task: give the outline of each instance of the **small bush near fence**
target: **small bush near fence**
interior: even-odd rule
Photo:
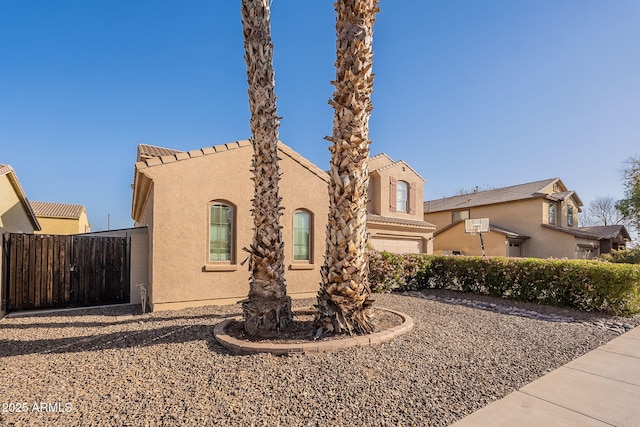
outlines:
[[[374,292],[390,292],[396,290],[414,290],[432,288],[473,292],[524,301],[575,308],[587,311],[600,311],[618,315],[625,315],[640,312],[640,266],[636,265],[607,263],[599,261],[489,257],[443,256],[419,254],[396,255],[384,252],[370,252],[370,284]]]

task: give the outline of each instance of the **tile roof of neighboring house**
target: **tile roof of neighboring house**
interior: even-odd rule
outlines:
[[[172,155],[181,152],[180,150],[176,150],[167,148],[150,145],[144,144],[138,145],[138,150],[137,161],[145,160],[150,158],[163,156],[168,155]]]
[[[517,232],[512,231],[500,226],[490,224],[489,226],[489,230],[492,231],[505,235],[510,238],[517,239],[515,238],[523,239],[527,239],[531,236],[521,234]]]
[[[0,176],[7,176],[16,193],[24,208],[28,217],[36,231],[41,231],[41,226],[39,223],[31,205],[27,198],[25,193],[21,186],[14,169],[10,165],[4,164],[0,164]]]
[[[540,224],[544,227],[557,231],[569,234],[579,238],[583,238],[593,240],[601,240],[601,237],[592,233],[587,232],[577,228],[562,227],[548,224]]]
[[[624,226],[625,225],[613,225],[609,226],[601,226],[579,227],[578,230],[596,236],[598,236],[602,239],[613,239],[621,235],[626,239],[631,240],[630,235]]]
[[[462,209],[476,206],[480,206],[534,198],[547,197],[547,194],[541,192],[544,188],[553,183],[559,181],[558,177],[544,180],[484,191],[432,200],[424,202],[424,212],[426,213]]]
[[[436,226],[430,223],[424,221],[404,219],[400,218],[387,217],[379,215],[371,214],[367,214],[367,222],[382,223],[389,224],[406,225],[424,228],[428,228],[435,229]]]
[[[70,219],[79,219],[84,209],[84,205],[68,204],[49,202],[31,202],[31,204],[37,217],[59,218]]]

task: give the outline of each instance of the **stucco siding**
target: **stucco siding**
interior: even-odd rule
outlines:
[[[465,233],[464,228],[464,224],[462,222],[436,235],[434,239],[434,254],[450,254],[453,252],[459,252],[463,255],[474,256],[482,256],[482,247],[479,235],[473,235]],[[482,233],[485,247],[485,254],[488,256],[507,256],[507,249],[506,245],[507,241],[506,237],[502,234],[495,232]]]
[[[153,179],[152,195],[146,203],[143,213],[143,221],[150,226],[150,276],[152,292],[151,301],[153,309],[173,308],[209,304],[235,302],[246,298],[249,288],[249,273],[247,265],[239,265],[249,254],[242,249],[250,245],[253,233],[253,222],[250,209],[254,190],[250,170],[252,149],[236,149],[144,169],[144,173]],[[285,249],[286,281],[289,295],[306,297],[317,293],[320,281],[320,267],[323,259],[328,206],[327,185],[325,181],[287,156],[281,155],[282,178],[280,182],[280,194],[284,208],[281,219]],[[209,205],[214,201],[220,201],[234,207],[232,262],[208,262]],[[312,214],[313,223],[311,263],[293,262],[293,211],[303,209]]]
[[[13,186],[10,182],[7,175],[0,175],[0,230],[12,232],[34,233],[34,228],[33,224],[29,218],[27,213]]]

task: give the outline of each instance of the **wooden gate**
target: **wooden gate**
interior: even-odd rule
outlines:
[[[5,307],[9,310],[61,307],[76,307],[129,302],[129,257],[126,237],[98,237],[88,236],[38,235],[6,233],[3,235]]]

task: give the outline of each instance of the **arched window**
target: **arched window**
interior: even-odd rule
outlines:
[[[294,211],[293,232],[293,257],[294,261],[311,261],[311,215],[308,211],[301,210]]]
[[[398,181],[396,188],[396,210],[402,212],[409,212],[409,184],[404,181]]]
[[[209,261],[213,262],[220,261],[232,261],[232,248],[234,209],[232,206],[222,203],[214,202],[210,205],[209,226]]]

